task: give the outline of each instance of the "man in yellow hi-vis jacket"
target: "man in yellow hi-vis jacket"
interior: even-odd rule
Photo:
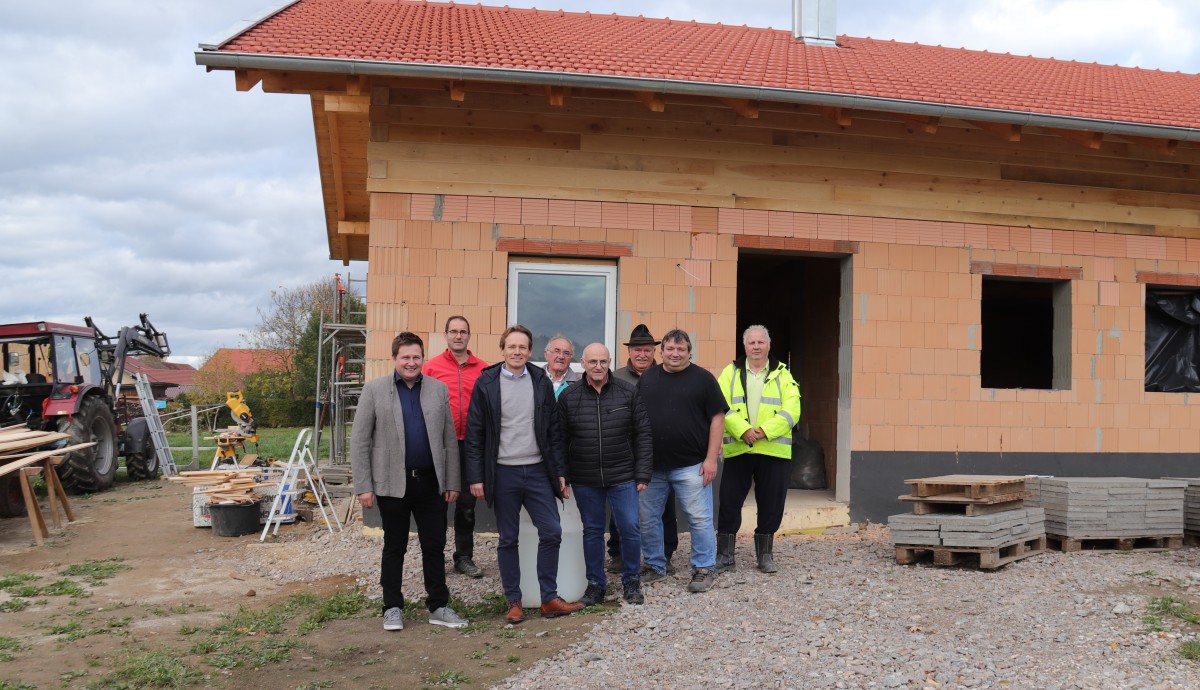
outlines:
[[[800,416],[800,396],[798,386],[786,365],[770,356],[770,335],[764,326],[754,325],[744,330],[743,340],[746,356],[729,364],[720,375],[718,382],[730,408],[725,418],[724,453],[724,472],[719,492],[719,509],[717,527],[717,572],[735,570],[735,537],[741,525],[741,511],[753,480],[757,509],[757,523],[754,540],[758,570],[771,574],[778,571],[773,559],[773,538],[782,521],[791,470],[792,430]]]

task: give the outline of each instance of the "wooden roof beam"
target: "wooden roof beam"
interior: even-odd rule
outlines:
[[[1021,129],[1020,125],[985,121],[968,120],[967,122],[972,125],[1007,142],[1019,142],[1021,138]]]
[[[557,107],[562,107],[565,102],[565,98],[569,91],[568,87],[559,86],[545,85],[545,92],[549,105]]]
[[[260,82],[262,81],[263,73],[258,70],[247,70],[239,69],[235,71],[235,86],[237,91],[241,92],[245,92],[250,90]]]
[[[329,143],[333,180],[335,189],[334,200],[336,207],[336,214],[339,221],[345,221],[347,217],[346,191],[343,176],[343,159],[341,149],[340,134],[337,111],[327,111],[327,116],[329,132]],[[326,97],[327,103],[330,97]]]
[[[368,94],[368,80],[366,75],[348,75],[346,82],[346,94],[353,96],[364,95]]]
[[[940,118],[929,116],[920,116],[901,114],[896,114],[897,118],[906,124],[926,134],[936,134],[940,122]]]
[[[850,127],[852,124],[852,119],[851,110],[838,107],[818,106],[817,111],[825,118],[837,125],[843,127]]]
[[[325,96],[325,104],[324,108],[326,112],[352,113],[359,114],[368,114],[370,105],[370,97],[367,95],[343,95],[331,94]]]
[[[1047,131],[1092,150],[1096,150],[1101,147],[1103,136],[1101,133],[1078,130],[1062,129],[1049,129],[1048,127]]]
[[[662,94],[638,91],[632,92],[636,99],[644,104],[652,112],[660,113],[665,111],[665,103]]]
[[[748,99],[722,98],[719,100],[740,116],[749,119],[758,119],[759,115],[759,101]]]
[[[1141,147],[1150,149],[1160,154],[1167,156],[1174,156],[1178,146],[1179,140],[1144,137],[1125,135],[1118,135],[1118,138]]]
[[[448,83],[448,88],[451,100],[457,102],[461,102],[465,101],[466,89],[465,81],[452,81]]]

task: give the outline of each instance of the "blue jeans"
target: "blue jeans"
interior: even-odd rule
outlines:
[[[665,574],[666,564],[664,549],[664,537],[661,519],[669,488],[673,488],[686,518],[691,536],[691,563],[693,570],[699,568],[714,569],[716,549],[713,521],[713,502],[712,485],[704,486],[699,464],[691,466],[663,471],[653,471],[650,483],[640,495],[641,519],[644,558],[647,565],[660,574]]]
[[[546,603],[558,597],[557,583],[561,530],[560,515],[544,461],[533,465],[514,466],[496,465],[493,505],[499,533],[497,560],[506,602],[519,604],[522,599],[518,541],[520,530],[520,508],[525,508],[538,532],[537,572],[542,602]]]
[[[633,480],[608,487],[572,486],[580,513],[583,529],[583,542],[586,576],[589,583],[597,584],[602,588],[608,586],[604,566],[604,540],[606,501],[610,506],[620,534],[622,561],[622,583],[639,581],[641,545],[639,493]]]

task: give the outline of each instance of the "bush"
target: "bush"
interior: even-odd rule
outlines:
[[[246,401],[260,428],[303,427],[312,425],[314,420],[315,406],[315,401],[309,400],[261,399],[247,399]]]

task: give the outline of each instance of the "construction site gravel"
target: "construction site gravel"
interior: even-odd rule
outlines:
[[[335,535],[307,522],[284,527],[279,538],[260,545],[254,537],[222,538],[192,526],[189,494],[172,484],[137,482],[76,503],[81,519],[53,535],[46,547],[33,548],[24,520],[0,521],[0,573],[33,573],[49,584],[65,566],[85,560],[120,556],[128,568],[100,585],[80,581],[91,593],[84,599],[50,596],[16,612],[0,612],[0,636],[13,636],[25,649],[0,662],[0,680],[22,687],[113,687],[110,668],[132,649],[166,649],[204,674],[189,684],[214,687],[313,687],[708,688],[1200,688],[1200,664],[1180,654],[1181,645],[1200,638],[1200,617],[1171,615],[1153,606],[1170,598],[1184,613],[1200,609],[1200,549],[1114,553],[1041,553],[992,571],[897,564],[887,528],[875,525],[824,535],[779,535],[775,547],[780,573],[767,576],[754,570],[751,542],[738,540],[738,572],[720,575],[712,592],[689,595],[683,575],[646,586],[645,606],[612,605],[549,621],[535,616],[513,629],[496,612],[476,617],[474,630],[451,631],[428,625],[417,610],[403,632],[383,634],[374,606],[306,636],[280,638],[300,643],[290,662],[213,668],[213,656],[195,652],[192,630],[216,625],[242,606],[259,611],[301,591],[324,595],[358,588],[377,598],[380,538],[363,535],[359,527]],[[476,555],[486,577],[448,576],[451,594],[467,605],[482,603],[499,592],[494,535],[477,538]],[[97,634],[76,640],[47,628],[82,621],[89,631],[115,615],[128,635]],[[414,535],[404,573],[407,594],[421,597],[419,551]],[[114,524],[139,524],[137,531],[111,529]],[[261,638],[249,631],[241,641],[256,645]],[[675,564],[684,567],[685,534]]]
[[[840,534],[779,536],[775,545],[780,573],[766,576],[753,569],[751,544],[739,540],[739,571],[720,576],[713,591],[698,595],[685,592],[686,579],[669,579],[648,586],[645,606],[622,605],[616,614],[601,617],[585,639],[503,681],[506,688],[770,687],[791,688],[1200,688],[1200,664],[1177,653],[1180,643],[1200,636],[1200,627],[1176,618],[1152,616],[1147,610],[1153,600],[1170,595],[1195,608],[1200,601],[1200,550],[1111,553],[1042,553],[993,571],[896,565],[886,528],[874,525]],[[316,532],[307,539],[248,549],[244,567],[259,575],[277,579],[353,574],[372,596],[378,596],[376,552],[359,533],[334,536]],[[490,575],[480,580],[451,577],[452,594],[466,602],[499,590],[492,540],[477,546],[478,561]],[[409,561],[405,582],[419,583],[419,565]],[[686,535],[677,562],[687,548]]]

